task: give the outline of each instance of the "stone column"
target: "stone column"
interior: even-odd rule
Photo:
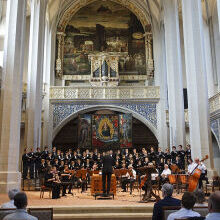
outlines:
[[[166,57],[167,78],[168,90],[169,117],[170,139],[170,145],[181,145],[185,146],[185,125],[184,110],[183,95],[182,72],[181,56],[180,39],[179,23],[178,8],[178,0],[164,0],[164,21],[165,35]]]
[[[7,1],[6,30],[4,48],[4,55],[3,74],[2,81],[0,111],[1,111],[0,128],[0,193],[7,192],[10,188],[20,188],[19,156],[21,111],[22,86],[24,55],[25,22],[26,18],[26,0],[13,0]]]
[[[213,169],[213,155],[211,143],[210,122],[208,96],[207,80],[207,76],[205,62],[203,31],[201,1],[199,0],[188,1],[182,0],[182,13],[183,19],[184,41],[185,52],[186,74],[187,78],[188,100],[189,116],[190,138],[190,142],[192,149],[192,158],[198,157],[201,158],[206,155],[209,155],[210,159],[206,163],[209,168]]]
[[[41,124],[42,102],[42,97],[43,75],[44,51],[45,24],[45,19],[47,0],[31,0],[31,16],[30,31],[29,54],[28,77],[27,100],[27,106],[26,129],[25,127],[26,135],[26,141],[27,147],[31,147],[35,148],[41,145]]]
[[[55,50],[56,32],[49,26],[49,22],[48,21],[46,28],[45,45],[44,66],[44,72],[45,94],[43,102],[44,108],[44,116],[43,137],[43,146],[52,146],[52,139],[53,125],[51,109],[49,96],[50,90],[50,86],[53,85],[52,82],[52,77],[54,73],[54,64],[55,60],[53,55],[55,54]]]
[[[157,106],[157,125],[158,133],[157,138],[158,136],[159,147],[161,147],[165,152],[165,150],[169,145],[168,130],[166,122],[167,99],[167,80],[166,65],[165,44],[165,40],[164,25],[161,21],[160,27],[154,26],[158,28],[154,28],[153,33],[153,52],[155,56],[154,57],[155,75],[154,80],[155,78],[155,86],[160,86],[160,100]]]
[[[219,33],[220,31],[220,0],[217,0],[217,9],[218,15],[219,29]]]

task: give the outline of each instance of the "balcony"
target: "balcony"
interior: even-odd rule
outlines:
[[[134,100],[132,99],[139,100],[150,100],[158,102],[160,98],[160,89],[159,87],[151,86],[138,86],[134,87],[124,86],[120,86],[112,88],[113,87],[61,87],[55,86],[57,87],[51,87],[50,90],[50,99],[53,100],[108,100]]]
[[[210,114],[211,116],[219,112],[220,108],[220,93],[219,91],[216,95],[212,96],[209,100],[209,104]]]

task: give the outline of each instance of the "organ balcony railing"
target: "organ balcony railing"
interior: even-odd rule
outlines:
[[[60,87],[56,86],[50,88],[50,100],[83,100],[91,100],[91,99],[95,100],[99,99],[104,100],[114,100],[141,99],[145,99],[158,101],[160,98],[160,87],[154,86],[135,86],[131,87],[127,86],[120,86],[112,88],[113,87]]]

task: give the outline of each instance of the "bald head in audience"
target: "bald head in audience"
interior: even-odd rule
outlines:
[[[218,191],[212,194],[211,195],[208,202],[208,208],[210,213],[220,213],[220,191]]]

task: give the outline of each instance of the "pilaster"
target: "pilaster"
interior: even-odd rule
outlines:
[[[45,28],[45,18],[47,1],[43,0],[31,0],[31,14],[30,33],[29,52],[28,75],[27,101],[27,105],[26,126],[25,130],[26,132],[26,143],[27,147],[31,147],[35,148],[41,145],[41,125],[42,103],[42,98],[43,76],[44,50]]]
[[[220,32],[220,0],[217,0],[217,9],[218,15],[219,29],[219,34]]]
[[[190,142],[192,150],[192,156],[193,158],[197,157],[201,158],[205,156],[205,155],[209,155],[209,159],[206,163],[209,169],[213,169],[214,166],[213,161],[213,155],[211,143],[211,135],[210,131],[208,95],[207,80],[206,66],[204,50],[204,39],[202,19],[202,14],[201,1],[199,0],[188,1],[182,0],[182,10],[183,22],[184,36],[185,58],[186,68],[187,82],[188,96],[189,118],[190,138]]]
[[[4,55],[3,74],[2,81],[0,111],[1,111],[0,130],[0,193],[7,192],[10,188],[20,188],[19,156],[20,131],[21,113],[22,85],[23,72],[24,54],[25,23],[26,17],[26,0],[12,0],[7,2],[6,27],[6,32],[4,46]]]
[[[178,9],[178,0],[164,0],[164,21],[165,35],[166,57],[167,79],[168,90],[169,118],[170,140],[170,145],[181,145],[185,146],[185,126],[184,111],[183,94],[182,71],[181,55],[180,40],[179,22]]]

